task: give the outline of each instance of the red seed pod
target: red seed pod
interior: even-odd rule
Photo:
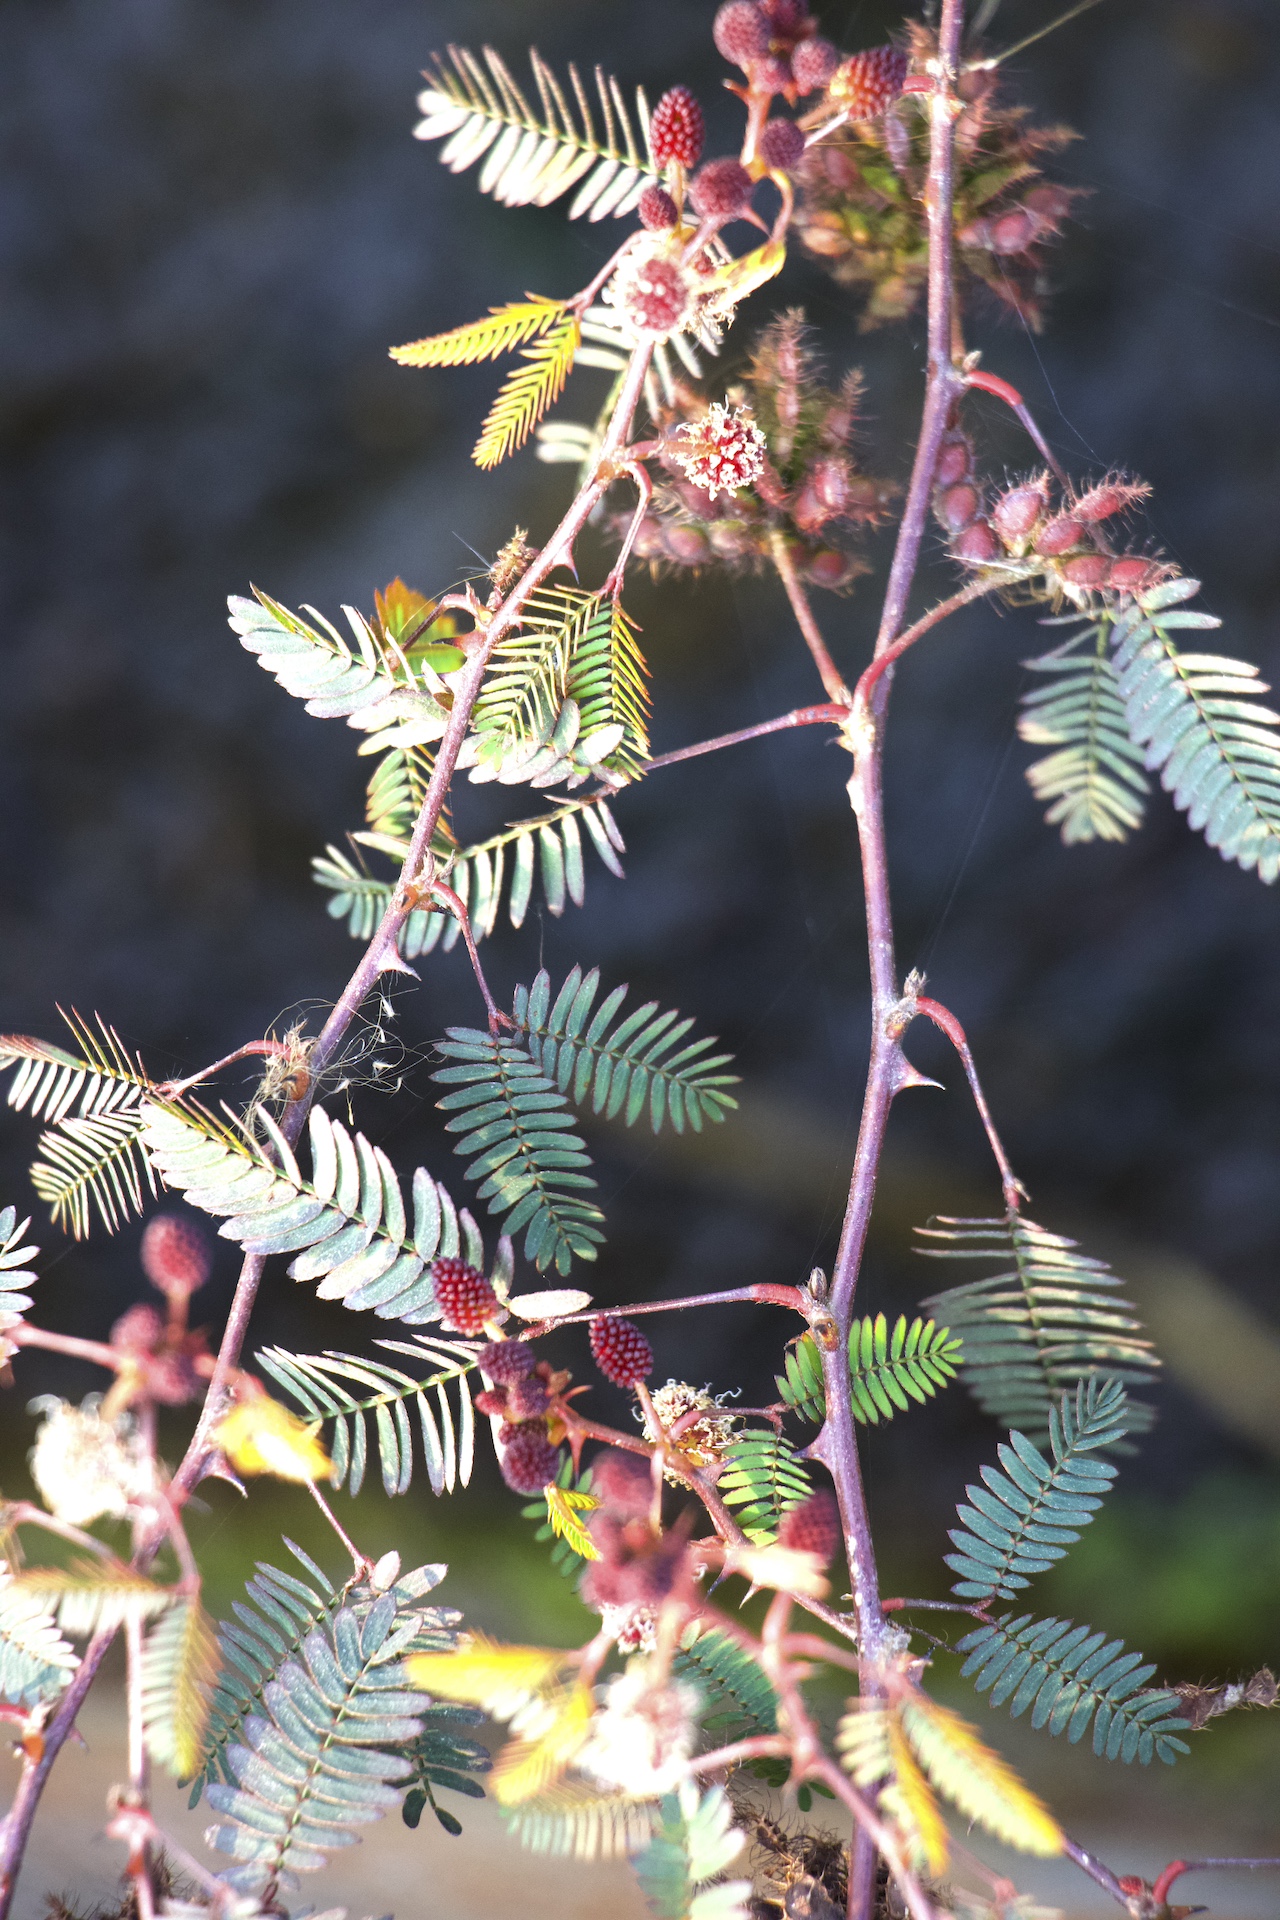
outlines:
[[[708,536],[714,552],[722,559],[732,561],[746,558],[753,550],[753,543],[746,529],[739,521],[713,521],[708,528]]]
[[[1136,555],[1126,555],[1112,560],[1108,574],[1107,585],[1117,591],[1129,593],[1137,593],[1145,590],[1166,574],[1167,569],[1157,563]]]
[[[711,550],[706,535],[698,528],[685,525],[675,525],[667,528],[665,532],[666,549],[674,560],[686,565],[694,565],[704,562],[709,558]]]
[[[534,1420],[546,1413],[549,1403],[549,1396],[546,1384],[535,1376],[514,1383],[507,1388],[507,1416],[512,1422],[519,1423]]]
[[[1024,208],[1014,208],[989,224],[986,243],[992,252],[1002,256],[1013,256],[1025,252],[1038,236],[1041,223]]]
[[[675,201],[665,189],[657,186],[649,186],[642,194],[637,204],[637,211],[642,225],[649,231],[663,231],[675,226],[678,219],[678,212]]]
[[[689,88],[679,84],[663,94],[654,108],[650,122],[650,141],[654,163],[660,169],[674,160],[687,168],[693,167],[701,156],[705,135],[704,117],[699,103]]]
[[[783,1516],[779,1528],[779,1544],[789,1549],[815,1554],[826,1566],[834,1556],[842,1539],[839,1511],[834,1495],[828,1489],[819,1489],[800,1505],[791,1509]]]
[[[544,1487],[555,1482],[560,1462],[560,1453],[548,1440],[545,1427],[540,1421],[510,1429],[510,1440],[500,1458],[500,1469],[506,1484],[516,1492],[528,1495],[541,1492]]]
[[[431,1271],[436,1300],[441,1309],[444,1326],[467,1337],[483,1333],[485,1323],[499,1311],[499,1301],[487,1279],[466,1261],[456,1256],[444,1256],[434,1261]]]
[[[506,1389],[502,1387],[485,1389],[474,1395],[474,1405],[477,1411],[487,1417],[506,1418],[508,1411],[508,1398]]]
[[[796,495],[790,510],[791,517],[797,527],[806,533],[815,533],[833,517],[831,510],[825,505],[811,479],[807,479]]]
[[[1067,552],[1081,544],[1084,538],[1084,525],[1070,513],[1062,513],[1047,522],[1038,532],[1035,542],[1036,554],[1052,557]]]
[[[793,80],[798,93],[803,96],[826,86],[840,65],[839,51],[825,39],[815,37],[803,40],[794,48],[791,58]]]
[[[696,211],[705,218],[727,219],[743,211],[750,200],[753,184],[749,175],[736,158],[724,157],[706,163],[693,178],[690,187],[690,199]]]
[[[1072,504],[1071,511],[1075,518],[1089,524],[1097,523],[1124,510],[1134,503],[1149,497],[1151,489],[1144,483],[1126,483],[1118,481],[1106,481],[1088,489]]]
[[[957,559],[973,564],[984,564],[1001,556],[1002,548],[989,522],[984,518],[978,518],[962,531],[952,544],[951,551]]]
[[[526,1342],[518,1340],[493,1341],[480,1349],[477,1359],[481,1370],[495,1383],[510,1384],[528,1377],[534,1370],[536,1358],[533,1348]]]
[[[202,1287],[211,1272],[212,1257],[206,1237],[194,1223],[174,1214],[162,1213],[152,1218],[143,1234],[140,1249],[141,1264],[148,1279],[160,1291],[170,1296],[186,1296]]]
[[[788,490],[777,471],[767,459],[765,459],[755,480],[755,489],[761,500],[769,507],[780,509],[786,504],[788,497]]]
[[[940,488],[948,487],[968,478],[973,470],[973,446],[966,436],[960,433],[954,433],[945,437],[940,447],[934,475],[934,485]]]
[[[753,62],[768,52],[770,37],[770,22],[762,9],[751,0],[726,0],[716,14],[713,26],[713,37],[716,48],[725,59],[745,69]]]
[[[995,502],[991,514],[992,524],[1006,546],[1020,545],[1031,535],[1044,514],[1048,492],[1047,481],[1042,478],[1007,491]]]
[[[157,1310],[149,1304],[140,1303],[128,1309],[114,1324],[111,1330],[110,1343],[118,1352],[147,1353],[160,1344],[164,1334],[164,1324]]]
[[[833,102],[843,105],[853,120],[870,120],[884,112],[902,92],[909,65],[907,53],[895,46],[888,45],[859,52],[843,63],[829,84]]]
[[[975,487],[965,482],[943,490],[936,498],[936,511],[943,525],[952,532],[959,532],[973,521],[981,505],[981,496]]]
[[[650,1469],[642,1458],[612,1447],[596,1457],[591,1463],[591,1492],[601,1503],[602,1513],[619,1522],[646,1519],[652,1503],[653,1485]]]
[[[844,516],[852,503],[852,474],[847,460],[836,454],[817,460],[811,468],[809,479],[817,498],[832,516]]]
[[[805,575],[809,583],[836,591],[854,577],[855,567],[850,557],[835,550],[825,549],[819,551],[810,558],[805,569]]]
[[[629,1321],[598,1316],[591,1321],[589,1330],[592,1353],[600,1372],[614,1384],[623,1388],[630,1388],[648,1377],[653,1369],[653,1356],[650,1344],[639,1328]]]
[[[799,127],[792,121],[778,117],[767,122],[761,134],[758,151],[768,168],[788,173],[796,167],[805,152],[805,138]]]
[[[1080,586],[1097,587],[1107,584],[1112,565],[1111,557],[1098,553],[1087,553],[1068,558],[1062,562],[1060,572],[1063,579]]]

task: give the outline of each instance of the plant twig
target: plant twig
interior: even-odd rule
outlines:
[[[802,583],[799,578],[789,546],[782,530],[774,528],[770,536],[770,553],[799,627],[811,654],[829,699],[834,703],[847,707],[851,702],[850,692],[830,654]]]

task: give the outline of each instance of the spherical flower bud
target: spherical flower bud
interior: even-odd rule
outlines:
[[[702,151],[705,133],[702,109],[691,90],[681,84],[666,91],[655,105],[650,122],[650,144],[654,163],[660,169],[674,160],[688,169],[696,165]]]
[[[643,1458],[616,1448],[610,1448],[595,1458],[591,1465],[591,1493],[601,1502],[601,1512],[620,1522],[646,1519],[652,1502],[653,1485],[651,1471]]]
[[[768,121],[761,134],[758,149],[761,158],[770,169],[787,173],[794,169],[805,152],[805,137],[794,121],[778,118]]]
[[[972,485],[962,483],[945,489],[936,499],[936,510],[943,525],[950,531],[957,532],[969,525],[975,518],[981,503],[980,495]]]
[[[969,477],[973,466],[973,448],[967,437],[958,433],[945,437],[940,447],[934,475],[935,486],[945,488]]]
[[[815,24],[808,16],[804,0],[761,0],[762,8],[768,18],[774,35],[783,38],[794,38],[801,34],[807,25],[811,28]]]
[[[474,1395],[473,1403],[477,1411],[487,1417],[507,1418],[508,1408],[507,1388],[499,1386],[495,1388],[482,1390]]]
[[[194,1223],[174,1214],[162,1213],[152,1218],[143,1234],[139,1253],[143,1270],[153,1286],[170,1297],[190,1295],[204,1285],[211,1270],[212,1258],[206,1237]]]
[[[1001,556],[1002,548],[988,520],[980,517],[976,519],[959,534],[952,546],[952,552],[957,559],[973,564],[984,564]]]
[[[791,56],[791,65],[794,83],[799,94],[806,95],[826,86],[840,65],[839,51],[828,41],[819,37],[799,41]]]
[[[499,1311],[499,1302],[493,1288],[481,1273],[460,1257],[444,1256],[434,1261],[431,1270],[436,1302],[440,1306],[445,1327],[468,1337],[483,1333],[485,1323]]]
[[[111,1330],[110,1344],[119,1352],[148,1353],[161,1343],[164,1333],[164,1324],[155,1308],[146,1303],[139,1303],[131,1308],[115,1322]]]
[[[770,23],[762,9],[751,0],[726,0],[716,14],[713,26],[713,38],[717,49],[725,59],[745,69],[768,51],[770,36]]]
[[[715,403],[701,421],[680,428],[684,443],[673,449],[675,459],[693,483],[714,499],[720,491],[731,493],[751,483],[763,469],[767,443],[748,410]]]
[[[1084,527],[1082,522],[1071,514],[1065,513],[1056,516],[1040,528],[1035,540],[1035,550],[1037,554],[1052,557],[1069,551],[1082,543],[1084,536]]]
[[[637,335],[663,341],[683,326],[689,318],[693,292],[692,282],[680,262],[659,251],[643,247],[628,256],[613,278],[606,295],[628,327]]]
[[[690,187],[690,199],[695,210],[706,219],[728,219],[744,211],[750,200],[753,184],[749,174],[736,159],[727,157],[707,162],[694,177]]]
[[[754,64],[751,71],[752,84],[755,90],[766,95],[787,92],[794,84],[790,59],[782,55],[772,53]]]
[[[870,120],[884,112],[902,92],[908,69],[908,55],[892,44],[859,52],[843,63],[829,84],[833,103],[842,106],[853,120]]]
[[[514,1491],[527,1495],[539,1493],[547,1485],[555,1482],[560,1462],[560,1453],[548,1440],[545,1427],[540,1421],[510,1429],[511,1436],[500,1458],[500,1469],[507,1485]]]
[[[644,190],[637,204],[637,211],[642,225],[649,231],[663,231],[674,227],[678,219],[678,212],[675,201],[666,190],[658,186],[650,186]]]
[[[630,1388],[647,1378],[653,1370],[653,1354],[648,1340],[634,1323],[626,1320],[598,1316],[591,1321],[589,1330],[592,1353],[602,1374],[617,1387]]]
[[[1048,490],[1047,478],[1042,477],[1034,481],[1011,489],[996,501],[991,513],[992,525],[1007,547],[1020,546],[1033,532],[1045,512]]]
[[[549,1394],[545,1382],[535,1376],[515,1383],[506,1388],[507,1418],[515,1424],[537,1419],[546,1413],[549,1403]]]
[[[840,1516],[834,1495],[827,1489],[819,1489],[805,1501],[788,1511],[781,1520],[778,1537],[780,1545],[791,1550],[812,1553],[826,1566],[833,1558],[841,1542]]]
[[[528,1377],[534,1370],[536,1356],[531,1345],[521,1340],[493,1341],[481,1348],[477,1358],[481,1370],[495,1383],[510,1384]]]

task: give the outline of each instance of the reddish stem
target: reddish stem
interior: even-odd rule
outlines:
[[[962,1026],[953,1014],[937,1001],[921,996],[916,999],[916,1009],[944,1033],[960,1057],[971,1092],[1000,1173],[1006,1207],[1013,1213],[1027,1197],[1026,1190],[1013,1172],[996,1129],[977,1074],[975,1063]]]
[[[830,654],[806,593],[797,573],[792,555],[784,533],[779,529],[774,529],[770,537],[770,552],[794,614],[830,700],[846,707],[850,704],[850,692]]]
[[[840,726],[848,717],[848,706],[840,701],[826,704],[800,708],[772,720],[688,746],[651,759],[643,767],[646,773],[680,763],[721,749],[748,742],[782,730],[829,722]]]

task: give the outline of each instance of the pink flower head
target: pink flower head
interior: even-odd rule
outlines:
[[[733,492],[753,482],[762,470],[766,454],[766,441],[748,409],[714,403],[701,420],[683,427],[684,444],[672,450],[675,460],[693,483],[714,499],[719,491]]]

